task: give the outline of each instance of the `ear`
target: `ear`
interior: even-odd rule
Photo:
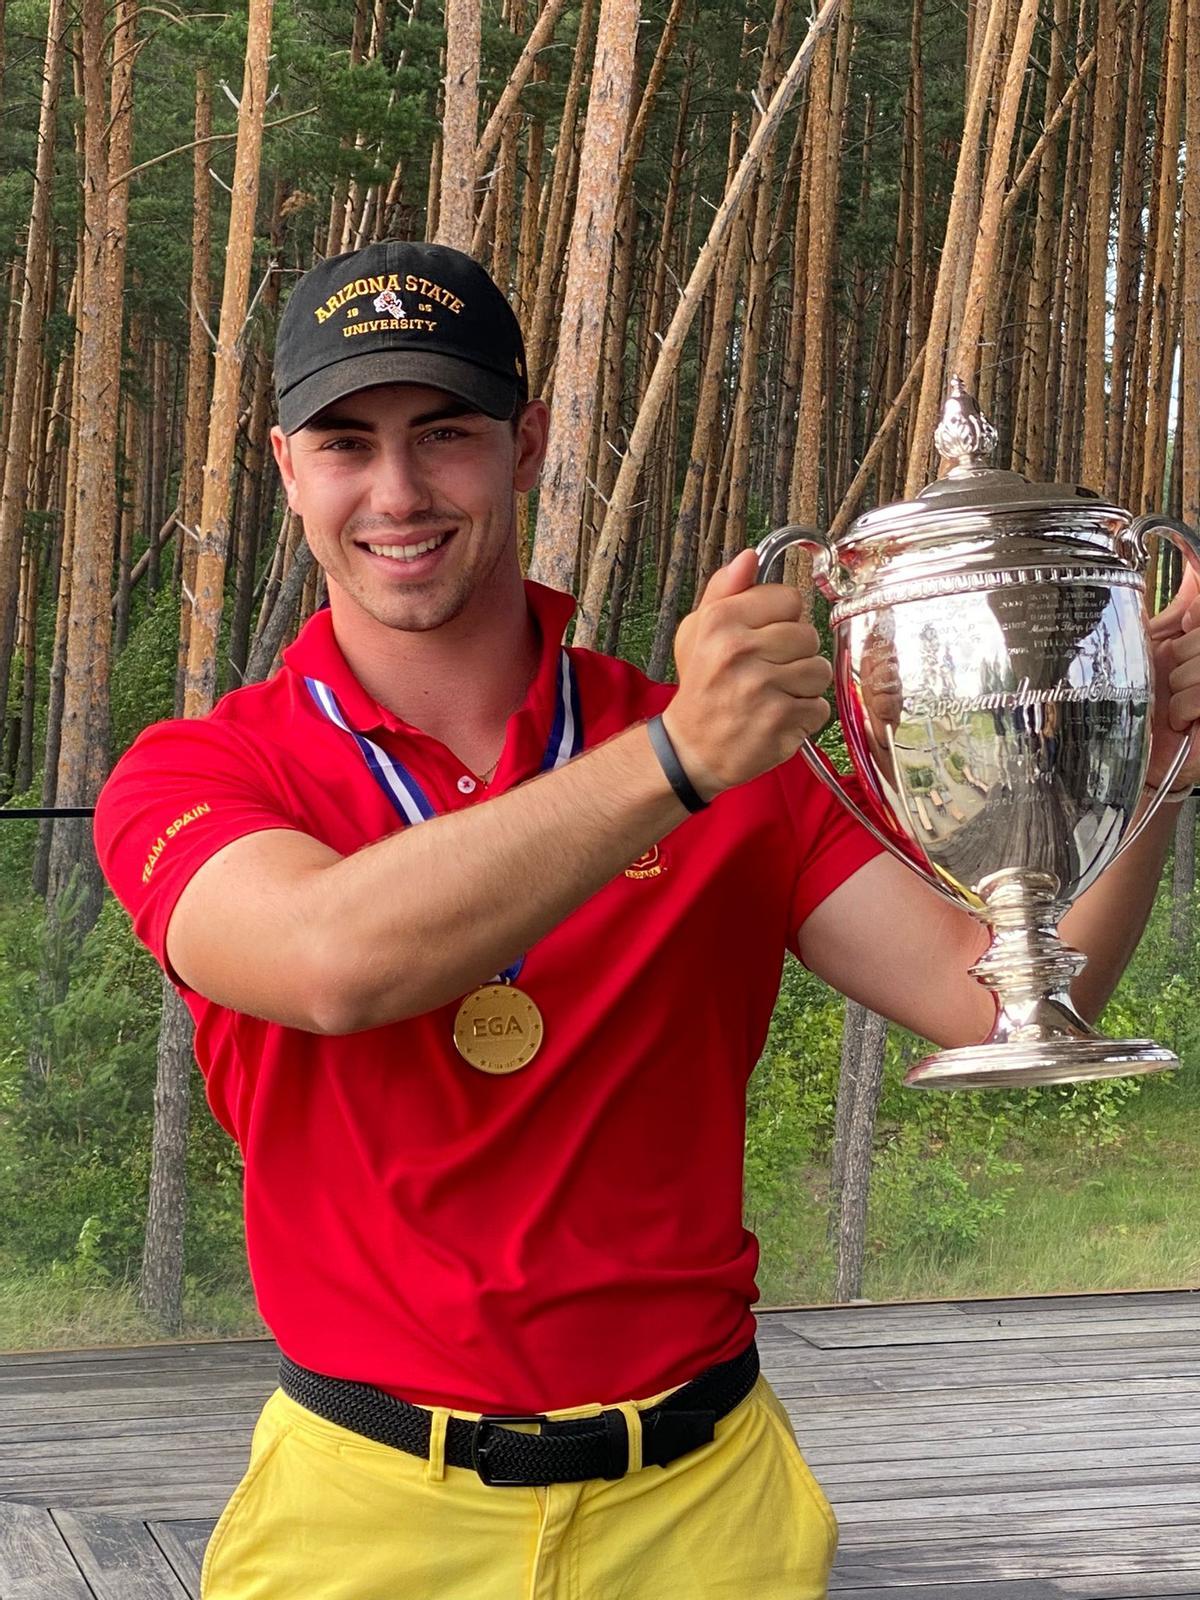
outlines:
[[[269,437],[273,453],[285,491],[289,507],[293,512],[300,513],[296,498],[296,480],[291,458],[289,437],[283,433],[280,426],[276,425],[271,428]]]
[[[514,487],[519,492],[527,492],[536,485],[546,453],[549,433],[549,409],[541,399],[526,402],[516,424],[516,446],[514,468]]]

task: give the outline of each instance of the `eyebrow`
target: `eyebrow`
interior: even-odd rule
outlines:
[[[345,412],[326,411],[321,413],[303,425],[302,431],[329,432],[350,429],[370,433],[375,433],[375,426],[370,420]],[[408,427],[422,427],[436,422],[473,416],[482,415],[478,407],[464,401],[456,401],[446,405],[441,405],[430,411],[409,419]]]

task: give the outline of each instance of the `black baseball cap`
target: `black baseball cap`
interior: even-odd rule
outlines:
[[[529,394],[521,329],[508,301],[485,270],[468,255],[446,246],[418,242],[384,241],[320,262],[298,281],[282,313],[276,344],[274,374],[280,427],[291,435],[329,404],[360,389],[388,383],[414,383],[442,389],[497,419],[510,419]]]

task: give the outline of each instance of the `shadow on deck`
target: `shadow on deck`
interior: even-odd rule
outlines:
[[[863,1600],[1086,1600],[1200,1596],[1200,1293],[1179,1292],[766,1312],[759,1321],[764,1368],[788,1408],[800,1442],[838,1511],[843,1536],[831,1593]],[[198,1596],[201,1559],[212,1526],[243,1470],[255,1417],[274,1384],[276,1348],[268,1339],[0,1356],[0,1600],[183,1600]]]

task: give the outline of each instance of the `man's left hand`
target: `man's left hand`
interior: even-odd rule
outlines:
[[[1156,677],[1154,735],[1147,784],[1162,785],[1179,746],[1180,736],[1190,735],[1189,755],[1180,772],[1173,779],[1172,788],[1178,791],[1200,783],[1200,576],[1189,561],[1174,599],[1150,621],[1148,630]]]

